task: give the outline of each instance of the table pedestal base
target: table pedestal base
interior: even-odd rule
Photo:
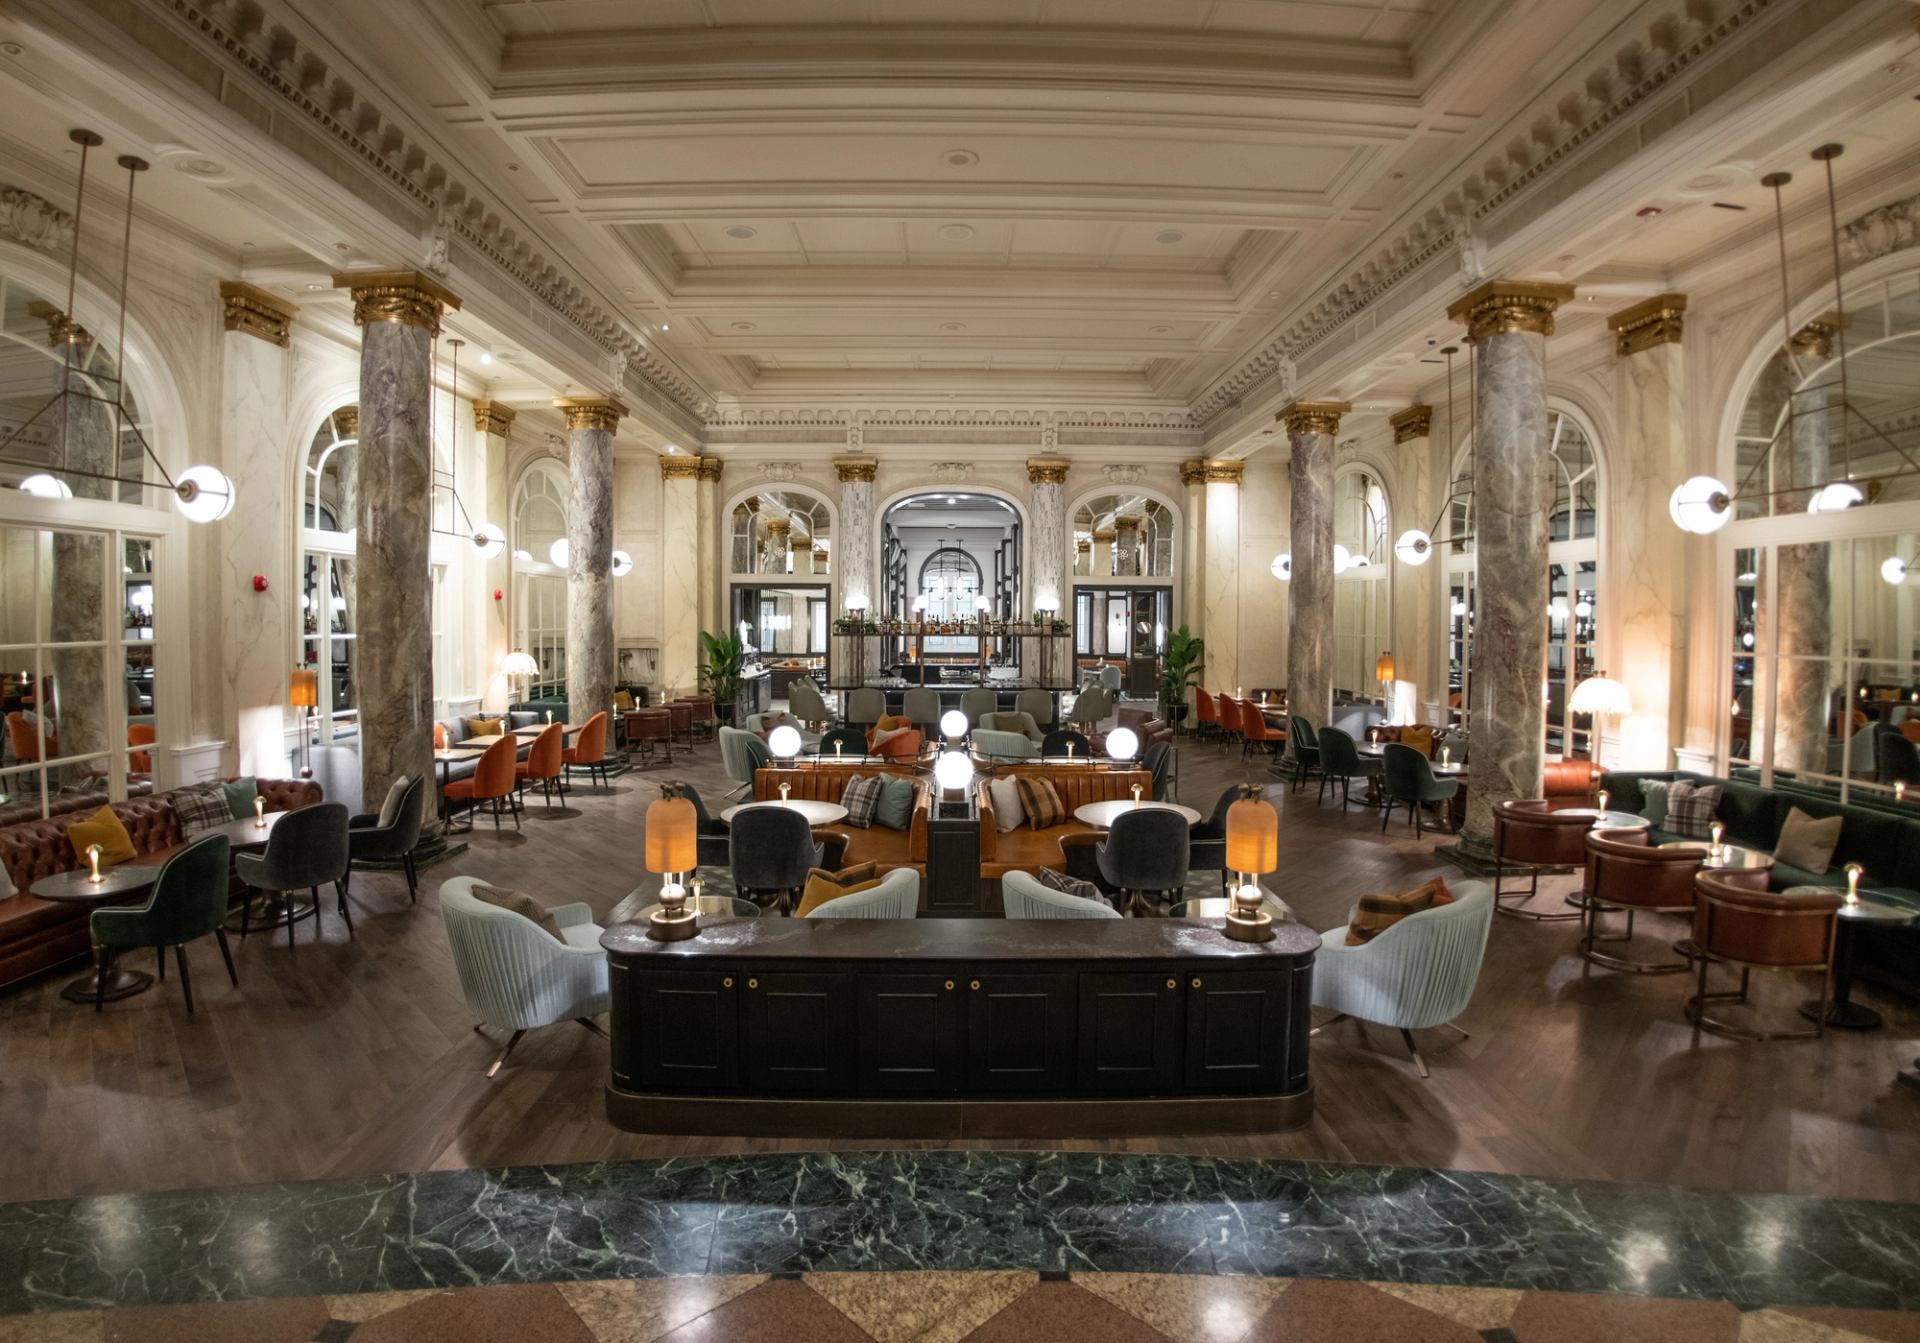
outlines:
[[[1824,1025],[1837,1029],[1861,1031],[1879,1028],[1883,1023],[1881,1014],[1874,1009],[1848,1001],[1828,1001]],[[1821,1000],[1813,999],[1805,1002],[1797,1009],[1807,1020],[1820,1021]]]
[[[263,893],[255,899],[250,918],[240,909],[230,914],[225,925],[227,931],[262,930],[278,928],[307,917],[315,912],[315,903],[310,897],[280,893]]]
[[[105,993],[101,997],[108,1001],[117,1001],[146,991],[155,981],[153,976],[141,971],[126,969],[116,964],[107,972]],[[93,1003],[97,998],[98,969],[64,986],[60,993],[63,998],[78,1003]]]

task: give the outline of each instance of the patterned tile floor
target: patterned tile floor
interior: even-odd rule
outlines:
[[[1909,1343],[1920,1338],[1920,1316],[1863,1310],[1774,1308],[1743,1312],[1724,1302],[1346,1281],[1116,1273],[932,1272],[704,1276],[492,1286],[129,1308],[0,1318],[0,1343],[470,1343],[491,1338],[536,1343],[715,1343],[721,1340],[793,1340],[811,1343],[1039,1343],[1074,1340],[1126,1343],[1514,1343],[1844,1343]]]

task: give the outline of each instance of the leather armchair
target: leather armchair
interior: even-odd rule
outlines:
[[[1540,921],[1558,921],[1582,917],[1578,910],[1547,912],[1525,908],[1538,894],[1538,880],[1541,868],[1580,868],[1587,860],[1586,837],[1592,826],[1592,817],[1558,815],[1545,800],[1506,800],[1493,807],[1493,834],[1495,907],[1498,913]],[[1526,893],[1502,890],[1501,881],[1507,865],[1530,869],[1530,886]],[[1412,749],[1401,746],[1388,746],[1389,753]]]
[[[1583,935],[1577,949],[1582,958],[1601,967],[1635,973],[1671,973],[1689,969],[1687,960],[1643,961],[1598,951],[1600,943],[1628,943],[1634,935],[1634,915],[1639,912],[1692,913],[1695,907],[1694,880],[1704,856],[1698,849],[1664,849],[1648,845],[1648,832],[1640,829],[1600,829],[1585,833],[1586,866]],[[1599,925],[1601,913],[1625,911],[1627,928],[1623,935],[1601,936]]]
[[[1551,810],[1592,806],[1603,770],[1588,760],[1559,760],[1545,762],[1543,769],[1543,796]]]
[[[1695,995],[1687,1000],[1685,1011],[1697,1030],[1745,1041],[1814,1038],[1822,1034],[1832,989],[1831,967],[1842,894],[1834,889],[1798,887],[1777,893],[1726,879],[1704,869],[1695,876],[1696,898],[1692,938],[1698,950],[1698,981]],[[1763,1030],[1707,1015],[1707,1004],[1714,1002],[1747,1002],[1752,969],[1817,973],[1822,977],[1819,1007],[1812,1029]],[[1708,972],[1713,963],[1740,969],[1740,988],[1736,991],[1708,992]]]

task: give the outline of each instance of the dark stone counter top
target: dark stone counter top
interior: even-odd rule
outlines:
[[[1081,962],[1191,959],[1212,962],[1243,962],[1311,956],[1320,946],[1320,935],[1300,922],[1276,922],[1274,941],[1247,944],[1225,938],[1220,920],[1132,919],[1091,921],[974,919],[828,920],[765,918],[706,923],[696,937],[680,942],[653,942],[640,922],[615,925],[605,932],[600,943],[612,956],[693,961],[715,959],[885,959],[912,962],[984,961]]]

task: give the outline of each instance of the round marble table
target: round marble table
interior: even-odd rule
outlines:
[[[160,870],[155,866],[129,863],[103,869],[100,882],[91,881],[85,868],[44,876],[28,889],[33,896],[50,902],[94,906],[120,902],[150,889]],[[106,982],[104,994],[99,994],[100,970],[97,964],[94,970],[62,987],[62,997],[74,1002],[91,1003],[99,996],[116,1001],[143,992],[155,982],[151,975],[115,965]]]
[[[1128,798],[1082,804],[1074,811],[1074,818],[1082,823],[1101,829],[1109,829],[1115,817],[1125,812],[1136,810],[1153,810],[1170,811],[1180,814],[1190,827],[1202,819],[1201,813],[1194,809],[1172,803],[1156,802],[1144,799],[1137,803]]]
[[[1880,1012],[1851,1001],[1853,966],[1859,934],[1873,927],[1890,928],[1920,921],[1920,909],[1872,898],[1879,893],[1863,889],[1859,902],[1850,905],[1844,902],[1839,906],[1833,965],[1833,995],[1826,1005],[1825,1025],[1848,1030],[1872,1030],[1883,1024]],[[1821,999],[1810,999],[1800,1005],[1799,1012],[1809,1020],[1821,1020]],[[1786,894],[1833,893],[1834,887],[1803,886],[1787,888]]]
[[[1564,816],[1586,816],[1593,819],[1593,828],[1643,830],[1651,828],[1650,819],[1635,813],[1591,808],[1578,807],[1562,809],[1554,814]]]
[[[1701,850],[1704,855],[1701,867],[1710,870],[1760,872],[1774,867],[1773,855],[1758,850],[1735,844],[1723,842],[1716,854],[1710,841],[1688,839],[1662,843],[1658,847],[1665,849],[1687,848]]]
[[[791,798],[784,800],[774,798],[730,807],[721,812],[719,819],[730,824],[744,811],[757,807],[778,807],[797,812],[806,818],[811,828],[833,824],[845,819],[848,814],[847,808],[841,804],[807,799]]]

